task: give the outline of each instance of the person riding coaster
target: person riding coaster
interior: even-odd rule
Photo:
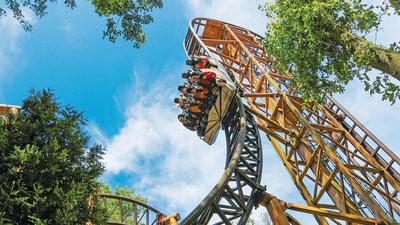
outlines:
[[[175,103],[177,107],[182,108],[186,104],[197,105],[201,107],[202,108],[208,108],[209,105],[212,104],[213,96],[206,95],[201,92],[199,92],[193,91],[194,94],[190,93],[187,93],[185,96],[184,94],[179,97],[174,99],[174,103]]]
[[[208,88],[211,86],[224,86],[228,83],[224,77],[225,72],[224,72],[217,68],[210,68],[208,69],[203,69],[191,71],[190,69],[188,72],[182,74],[182,78],[187,79],[190,85],[197,84],[204,86]],[[221,74],[219,75],[216,74]]]
[[[189,119],[186,115],[180,114],[178,116],[178,120],[181,122],[184,127],[192,131],[196,131],[198,129],[198,125],[196,124],[194,120]]]
[[[186,115],[184,119],[181,115],[178,119],[190,130],[196,130],[198,135],[202,139],[209,144],[213,144],[220,126],[220,122],[227,110],[231,100],[236,92],[236,86],[224,68],[214,60],[206,57],[196,57],[191,60],[187,60],[187,64],[192,66],[194,70],[189,70],[182,74],[182,78],[187,79],[187,83],[179,86],[178,89],[185,98],[181,101],[175,100],[178,102],[177,106],[183,109],[183,115]],[[216,103],[218,99],[218,104]],[[180,103],[185,102],[185,104]]]
[[[180,96],[179,98],[175,98],[174,101],[177,106],[183,109],[183,115],[186,117],[179,116],[178,118],[181,123],[188,129],[193,131],[197,131],[198,136],[203,137],[207,123],[207,118],[209,109],[212,105],[208,102],[203,101],[190,97]]]
[[[206,125],[203,121],[194,121],[192,120],[187,116],[183,114],[179,114],[178,116],[178,120],[182,123],[183,126],[192,131],[196,131],[198,136],[203,138]]]
[[[183,107],[187,100],[187,97],[183,96],[178,97],[180,98],[175,98],[174,101],[175,105],[180,108],[184,108]]]
[[[192,89],[191,85],[187,83],[182,84],[184,85],[179,85],[178,87],[178,91],[182,93],[184,96],[188,96],[189,93],[191,93]]]
[[[175,104],[189,114],[193,116],[192,118],[184,117],[180,116],[180,122],[185,121],[184,126],[191,130],[195,129],[200,137],[204,136],[205,129],[208,113],[213,104],[214,104],[215,98],[211,93],[209,89],[215,86],[215,74],[211,73],[204,75],[200,73],[193,73],[189,71],[191,75],[201,75],[194,83],[190,84],[185,83],[177,88],[182,94],[179,98],[175,98],[174,101]],[[196,121],[200,121],[201,126],[193,126],[193,124],[196,124]],[[200,117],[202,120],[197,119]]]
[[[205,56],[200,56],[198,57],[194,57],[190,59],[186,60],[186,64],[193,67],[195,69],[202,69],[214,67],[214,68],[218,68],[218,67],[217,63],[213,60]]]
[[[179,85],[178,90],[186,96],[191,97],[192,97],[197,100],[205,102],[211,103],[213,99],[211,93],[216,91],[210,91],[210,89],[212,90],[215,86],[215,74],[211,72],[207,73],[206,74],[206,75],[201,74],[200,71],[195,72],[191,72],[189,71],[188,73],[184,73],[183,72],[182,77],[189,78],[189,84]],[[190,80],[191,78],[196,79],[196,81]],[[189,95],[192,94],[192,96]]]
[[[196,84],[196,83],[200,85],[207,86],[207,87],[216,85],[216,75],[214,72],[210,71],[207,71],[197,70],[195,71],[188,71],[187,73],[183,73],[182,76],[182,78],[187,79],[190,85],[191,84]]]

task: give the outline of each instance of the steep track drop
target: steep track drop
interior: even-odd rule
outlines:
[[[261,180],[262,168],[262,148],[256,121],[251,113],[242,104],[240,96],[237,95],[231,103],[229,110],[222,121],[222,126],[225,131],[227,151],[226,158],[226,165],[224,173],[218,182],[210,192],[204,199],[180,224],[205,224],[209,223],[216,224],[245,224],[254,206],[254,196]],[[205,55],[215,59],[213,55],[196,34],[200,31],[193,27],[194,23],[190,23],[188,34],[184,42],[184,47],[187,57],[190,58],[194,56]]]
[[[236,97],[230,106],[230,109],[222,122],[225,132],[227,147],[226,168],[221,178],[211,191],[205,198],[180,224],[206,224],[210,222],[213,224],[234,224],[232,223],[244,224],[248,218],[254,205],[253,197],[261,179],[262,165],[262,152],[261,143],[255,121],[252,115],[244,109],[239,97]]]

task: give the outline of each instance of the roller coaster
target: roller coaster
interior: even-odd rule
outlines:
[[[213,122],[224,130],[226,139],[226,158],[225,169],[217,183],[205,197],[179,224],[187,225],[198,224],[246,224],[253,208],[260,205],[266,208],[273,224],[293,225],[302,224],[294,217],[292,212],[299,212],[312,215],[316,220],[306,224],[395,224],[400,222],[400,158],[386,146],[341,105],[329,95],[327,102],[316,107],[306,107],[299,92],[289,86],[291,75],[289,71],[279,72],[274,67],[274,59],[260,43],[263,37],[247,29],[221,21],[205,18],[196,18],[190,21],[188,31],[183,43],[185,53],[188,59],[195,57],[206,57],[216,61],[221,65],[237,90],[227,106],[226,112]],[[305,201],[306,205],[292,203],[279,199],[267,191],[261,183],[263,161],[260,130],[266,136],[286,168],[289,175]],[[157,210],[145,204],[121,197],[108,195],[98,195],[106,206],[109,201],[117,201],[113,206],[112,211],[119,210],[119,215],[107,224],[177,224],[180,215],[166,216]],[[222,109],[227,102],[215,101],[215,109]]]
[[[188,59],[195,57],[206,57],[219,63],[224,69],[236,86],[237,90],[225,115],[220,116],[218,122],[209,121],[222,127],[225,132],[226,142],[226,158],[225,169],[218,182],[209,193],[180,223],[185,225],[198,224],[246,224],[253,208],[258,205],[264,206],[275,225],[301,224],[290,212],[299,212],[312,215],[316,220],[308,224],[395,224],[400,222],[400,159],[352,115],[332,97],[328,96],[326,104],[315,107],[306,107],[299,92],[291,88],[289,84],[291,77],[290,72],[281,73],[274,68],[274,59],[261,45],[261,36],[247,29],[221,21],[205,18],[196,18],[191,21],[183,46]],[[306,205],[297,204],[284,201],[267,192],[260,183],[261,179],[263,162],[260,130],[266,135],[305,201]],[[214,108],[223,109],[224,101],[216,101]]]

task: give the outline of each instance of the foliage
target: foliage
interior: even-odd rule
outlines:
[[[266,212],[262,214],[262,220],[264,225],[273,225],[272,221],[268,213]]]
[[[400,15],[400,1],[398,0],[389,0],[389,2],[391,6],[394,10],[396,14]]]
[[[132,41],[134,46],[138,48],[146,41],[146,36],[142,28],[142,26],[153,22],[153,18],[150,14],[154,9],[163,7],[162,0],[91,0],[91,4],[93,4],[98,15],[106,18],[106,28],[103,32],[103,37],[106,38],[112,42],[115,42],[118,37],[123,37],[125,40]],[[53,0],[39,0],[35,1],[27,0],[6,0],[5,5],[11,12],[16,19],[20,22],[23,28],[27,31],[32,31],[32,26],[24,13],[24,9],[29,8],[37,16],[41,18],[47,14],[48,2],[56,2]],[[64,2],[67,7],[73,9],[76,7],[76,0],[65,0]],[[7,11],[0,6],[0,17],[6,15]]]
[[[255,223],[254,219],[253,219],[249,217],[246,223],[246,225],[255,225]]]
[[[263,44],[270,54],[276,58],[276,67],[282,71],[290,70],[292,75],[291,86],[300,91],[307,102],[314,101],[321,102],[325,101],[325,96],[334,93],[342,93],[349,82],[356,77],[365,84],[365,90],[370,91],[371,94],[376,93],[382,94],[383,98],[393,103],[400,97],[400,87],[389,80],[387,74],[399,80],[400,56],[399,52],[395,51],[396,45],[388,49],[365,40],[365,36],[371,32],[378,29],[383,14],[389,14],[391,8],[386,4],[380,5],[378,9],[365,4],[360,0],[349,1],[333,0],[322,1],[316,0],[278,0],[267,2],[262,8],[271,20],[268,25]],[[373,82],[368,72],[374,67],[386,74],[378,77]]]
[[[0,224],[82,224],[88,221],[101,225],[105,219],[103,210],[97,205],[91,205],[90,198],[99,187],[99,183],[96,178],[103,172],[103,166],[100,160],[105,149],[99,145],[89,146],[89,137],[84,133],[85,121],[81,113],[68,106],[63,107],[56,101],[53,92],[44,90],[39,92],[32,91],[31,95],[25,99],[19,113],[15,115],[9,113],[4,119],[0,118]]]
[[[111,194],[128,198],[147,204],[147,198],[135,193],[135,191],[126,187],[117,187],[114,191],[109,187],[103,184],[100,189],[102,194]],[[141,207],[139,207],[132,209],[133,204],[126,202],[122,202],[122,211],[126,218],[124,223],[129,224],[135,224],[134,218],[135,214],[139,216],[143,214],[145,209]],[[106,207],[108,219],[108,221],[120,221],[120,210],[114,210],[119,208],[119,204],[118,200],[112,200],[108,199],[106,203],[107,209]]]

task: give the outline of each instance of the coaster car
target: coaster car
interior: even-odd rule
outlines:
[[[217,61],[211,58],[203,56],[194,57],[186,61],[186,64],[192,66],[192,70],[188,70],[187,72],[182,74],[182,78],[186,79],[187,82],[178,86],[180,97],[174,99],[176,106],[182,109],[182,113],[178,115],[178,120],[188,129],[192,131],[196,131],[199,137],[209,145],[213,144],[217,137],[223,119],[236,92],[236,86],[222,65]]]
[[[214,103],[209,109],[208,115],[206,115],[207,119],[204,135],[202,138],[203,141],[210,145],[214,143],[218,135],[221,125],[222,120],[227,112],[230,104],[233,98],[236,93],[236,86],[228,74],[225,70],[221,64],[216,68],[212,67],[204,69],[199,69],[203,72],[214,72],[216,75],[216,82],[217,86],[211,90],[216,97],[216,99]]]

